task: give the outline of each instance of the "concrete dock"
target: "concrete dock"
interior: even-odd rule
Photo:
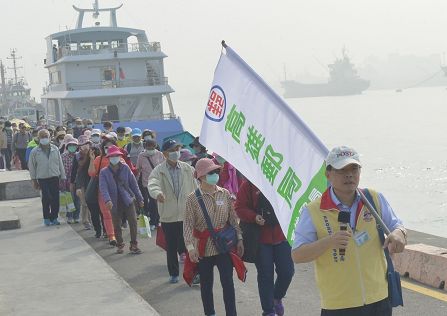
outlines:
[[[12,230],[0,231],[0,315],[121,315],[125,314],[164,315],[203,315],[199,286],[189,287],[182,280],[177,284],[168,284],[165,252],[155,245],[155,238],[140,240],[139,245],[144,252],[140,255],[131,255],[126,252],[120,255],[115,252],[104,239],[96,239],[92,230],[84,230],[80,224],[70,226],[63,222],[61,226],[43,227],[40,198],[0,201],[0,215],[7,213],[18,218],[21,223],[21,228]],[[319,295],[314,280],[313,264],[295,265],[296,272],[284,303],[287,315],[320,315]],[[405,306],[394,309],[394,315],[447,315],[447,295],[445,291],[423,285],[403,277],[404,299]],[[248,274],[246,283],[242,283],[234,276],[238,315],[262,315],[256,280],[256,270],[253,264],[247,264]],[[409,236],[409,244],[422,243],[440,247],[447,245],[447,239],[426,234],[410,231]],[[222,292],[217,271],[215,275],[214,298],[217,315],[224,315]],[[124,238],[127,245],[129,241],[128,230],[124,230]],[[0,180],[5,173],[12,177],[13,172],[0,173]]]

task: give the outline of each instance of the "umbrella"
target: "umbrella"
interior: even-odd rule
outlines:
[[[26,125],[25,126],[26,128],[30,128],[31,126],[25,121],[24,120],[15,118],[15,119],[10,120],[10,121],[13,125],[14,122],[17,126],[22,123]]]

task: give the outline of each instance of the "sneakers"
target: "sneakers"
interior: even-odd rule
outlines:
[[[174,284],[178,283],[179,281],[179,277],[177,276],[170,276],[169,279],[169,283]]]
[[[125,244],[123,243],[121,244],[117,244],[117,248],[116,253],[118,254],[122,254],[124,251]]]
[[[132,255],[133,254],[141,254],[142,252],[138,247],[136,241],[135,243],[131,243],[130,247],[129,248],[129,249]]]
[[[184,263],[186,259],[186,255],[187,254],[184,253],[180,254],[179,258],[179,262],[180,264],[184,264]]]
[[[59,223],[58,219],[55,219],[49,223],[51,223],[51,225],[60,225],[60,221]]]
[[[51,225],[51,221],[49,219],[45,219],[44,218],[43,223],[45,226],[50,226]]]
[[[117,241],[114,239],[110,240],[109,241],[109,245],[112,247],[116,247],[117,245]]]
[[[90,223],[84,223],[84,229],[87,230],[91,230],[91,226]]]
[[[156,227],[155,225],[150,225],[150,229],[151,231],[155,231]]]
[[[285,315],[284,314],[284,307],[281,300],[274,299],[274,308],[276,315],[281,316]]]
[[[128,226],[127,221],[123,223],[122,223],[121,227],[124,229],[126,229]]]
[[[193,279],[192,281],[192,285],[200,285],[200,274],[196,274]]]
[[[73,218],[68,218],[67,220],[67,224],[74,224],[75,222]]]

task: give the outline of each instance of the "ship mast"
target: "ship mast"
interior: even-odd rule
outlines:
[[[18,59],[22,59],[22,57],[18,57],[16,54],[17,51],[14,49],[12,49],[11,53],[11,57],[7,57],[7,59],[9,59],[13,61],[13,67],[11,68],[9,67],[7,68],[14,71],[14,84],[16,85],[18,84],[18,80],[19,78],[17,74],[17,70],[22,68],[24,67],[18,67],[17,65],[17,61]]]
[[[1,87],[1,97],[2,95],[1,102],[0,113],[2,113],[4,112],[4,108],[6,105],[6,87],[5,72],[5,68],[1,60],[0,61],[0,69]]]
[[[99,2],[100,1],[96,0],[93,4],[93,8],[91,9],[87,9],[79,8],[73,5],[74,9],[79,12],[78,18],[76,26],[77,30],[82,28],[84,16],[85,12],[93,12],[93,18],[96,19],[99,17],[100,12],[102,12],[106,11],[110,12],[110,27],[117,27],[117,20],[116,11],[121,8],[123,4],[117,7],[111,8],[104,8],[100,9],[99,6]],[[99,21],[98,24],[96,25],[99,25]]]

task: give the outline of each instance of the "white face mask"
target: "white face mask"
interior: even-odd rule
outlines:
[[[119,163],[120,162],[120,158],[119,156],[117,157],[113,156],[115,157],[110,157],[109,160],[112,165],[115,165]]]
[[[174,162],[177,162],[180,157],[180,151],[177,151],[173,152],[169,152],[168,155],[168,159]]]
[[[100,137],[98,136],[92,136],[91,139],[94,143],[99,143],[100,141]]]
[[[49,138],[43,138],[39,140],[40,144],[44,145],[48,145],[50,142]]]
[[[147,154],[151,156],[155,154],[156,152],[156,150],[154,149],[147,149],[146,152],[149,153]]]

